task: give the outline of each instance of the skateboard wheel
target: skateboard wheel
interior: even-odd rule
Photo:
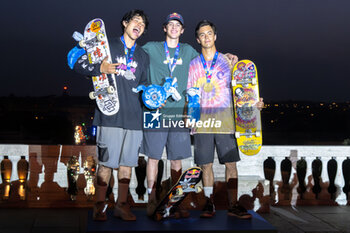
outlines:
[[[95,92],[90,92],[89,94],[89,98],[92,100],[96,99],[96,97]]]
[[[100,41],[102,41],[104,39],[104,35],[102,34],[98,34],[97,36],[97,40]]]
[[[79,40],[79,46],[82,48],[86,47],[86,45],[85,40],[81,40],[80,42]]]
[[[177,196],[178,195],[182,195],[183,193],[183,189],[182,188],[178,188],[176,191]]]
[[[240,132],[235,132],[235,137],[238,138],[240,137]]]
[[[198,186],[196,187],[196,191],[194,192],[198,193],[202,192],[202,187]]]
[[[107,89],[107,91],[110,95],[111,94],[115,92],[115,90],[113,86],[109,86]]]
[[[254,78],[250,81],[252,81],[252,85],[257,85],[257,80],[258,79]]]
[[[256,137],[260,137],[261,135],[260,131],[256,131],[256,135],[255,133]]]
[[[233,79],[231,83],[232,86],[236,86],[237,84],[235,79]]]

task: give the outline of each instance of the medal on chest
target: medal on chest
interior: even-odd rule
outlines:
[[[204,91],[207,92],[211,92],[213,89],[213,84],[209,82],[210,83],[205,83],[203,86]]]
[[[207,62],[204,58],[203,54],[200,55],[201,60],[206,77],[206,82],[203,86],[204,91],[207,92],[211,92],[213,89],[213,83],[212,85],[211,81],[213,70],[215,66],[218,57],[218,53],[217,50],[212,61],[210,68],[208,68],[207,63]]]
[[[134,74],[131,70],[131,65],[133,60],[134,50],[135,52],[136,43],[134,43],[134,44],[130,50],[130,52],[126,45],[124,38],[122,35],[121,40],[124,46],[124,52],[126,60],[126,70],[124,74],[124,77],[128,80],[135,80],[136,78]]]

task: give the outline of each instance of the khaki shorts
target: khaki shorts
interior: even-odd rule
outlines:
[[[138,163],[138,156],[140,147],[142,140],[142,130],[131,130],[114,127],[109,127],[97,126],[97,136],[96,140],[97,146],[97,152],[99,164],[112,168],[119,168],[119,166],[137,167]]]

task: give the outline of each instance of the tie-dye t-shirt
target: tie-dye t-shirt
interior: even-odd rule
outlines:
[[[187,88],[188,89],[192,87],[198,87],[201,93],[200,104],[201,111],[200,121],[202,122],[202,126],[193,128],[191,133],[214,133],[233,134],[234,132],[233,101],[231,83],[231,71],[230,62],[223,54],[219,53],[216,63],[212,72],[212,76],[209,84],[207,84],[207,80],[200,56],[193,59],[190,64]],[[207,61],[207,67],[210,68],[212,61]]]

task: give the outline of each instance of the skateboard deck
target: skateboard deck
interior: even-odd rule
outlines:
[[[111,63],[111,57],[109,45],[107,38],[104,22],[100,19],[97,18],[90,21],[86,26],[84,32],[83,38],[78,44],[85,49],[87,53],[87,58],[90,64],[94,64],[99,63],[108,55],[108,62]],[[89,97],[96,100],[97,105],[101,112],[106,115],[113,115],[117,113],[119,109],[119,102],[116,82],[114,73],[110,75],[102,74],[99,76],[93,76],[92,79],[94,91],[89,93]]]
[[[239,150],[246,155],[255,155],[260,151],[262,143],[262,137],[261,118],[260,111],[257,109],[256,105],[260,98],[259,96],[258,77],[256,66],[251,60],[241,60],[234,65],[232,78],[233,96],[235,107],[235,120],[236,132],[235,134]]]
[[[158,221],[169,217],[173,215],[173,208],[179,205],[190,192],[199,192],[202,190],[198,185],[196,188],[196,184],[200,181],[202,176],[202,172],[201,168],[197,167],[192,167],[183,172],[183,173],[175,185],[171,188],[167,194],[158,205],[153,215],[154,219]]]

